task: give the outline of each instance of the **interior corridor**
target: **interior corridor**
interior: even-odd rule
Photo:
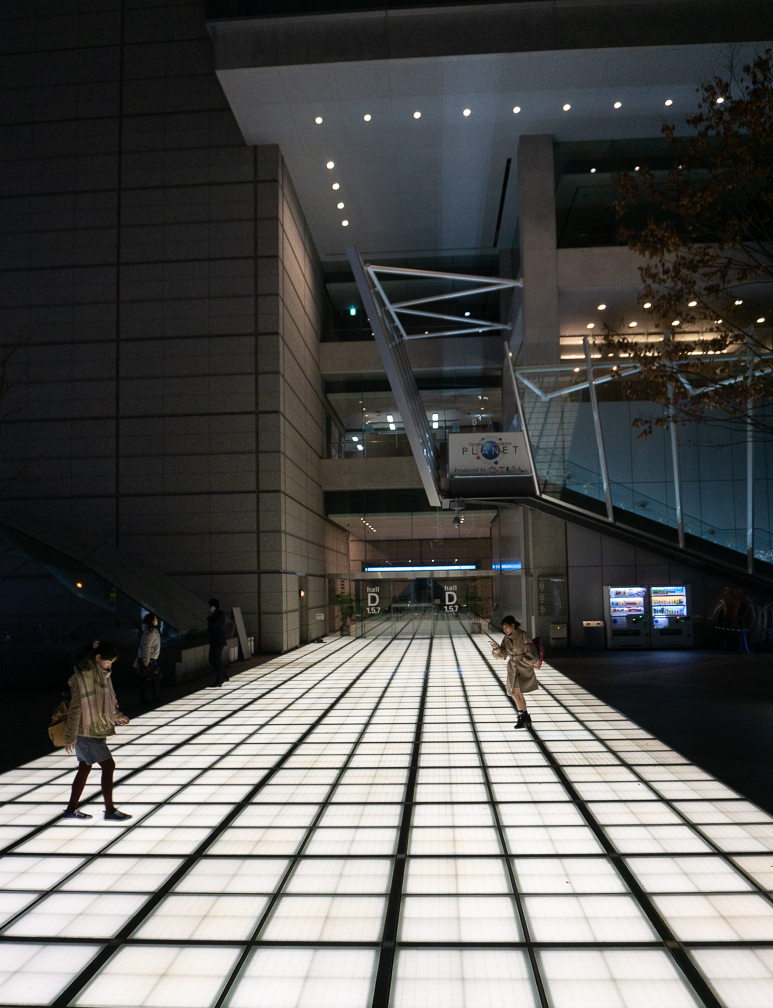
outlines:
[[[222,689],[199,691],[138,718],[114,739],[118,806],[134,816],[126,825],[103,822],[96,769],[84,809],[95,815],[85,826],[57,819],[69,794],[75,759],[57,752],[0,776],[0,932],[0,1004],[131,1008],[501,1008],[769,1008],[773,1000],[773,819],[548,665],[538,673],[543,688],[528,697],[535,731],[513,732],[514,711],[504,692],[505,663],[491,659],[488,637],[468,634],[461,622],[443,615],[407,618],[398,637],[328,638],[238,675]]]

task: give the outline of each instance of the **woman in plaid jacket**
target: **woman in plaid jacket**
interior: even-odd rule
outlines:
[[[96,642],[78,654],[73,676],[69,680],[71,697],[65,730],[65,749],[68,754],[75,753],[79,762],[68,805],[62,818],[79,820],[92,819],[91,815],[78,810],[77,806],[93,764],[98,762],[102,771],[101,782],[106,820],[128,820],[131,816],[118,810],[114,805],[112,796],[115,762],[106,743],[106,737],[115,734],[115,724],[126,725],[130,721],[120,712],[110,679],[113,663],[119,655],[115,645],[108,641]]]

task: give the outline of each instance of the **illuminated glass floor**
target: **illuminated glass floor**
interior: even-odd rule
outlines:
[[[135,816],[128,825],[104,823],[93,771],[94,819],[86,825],[58,821],[73,776],[74,758],[53,754],[0,776],[0,1003],[4,1005],[145,1006],[152,1008],[592,1008],[770,1008],[773,1002],[773,819],[549,666],[540,672],[543,689],[529,698],[536,732],[513,732],[513,711],[502,690],[503,662],[490,663],[488,640],[442,624],[428,638],[426,622],[416,620],[412,637],[325,641],[242,673],[221,690],[195,693],[137,719],[115,739],[118,805]]]

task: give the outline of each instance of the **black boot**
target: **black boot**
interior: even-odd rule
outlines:
[[[515,729],[525,729],[531,727],[531,719],[527,710],[518,711],[517,723],[514,726]]]

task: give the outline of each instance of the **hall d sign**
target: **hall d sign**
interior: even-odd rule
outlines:
[[[530,496],[534,494],[534,482],[524,433],[514,432],[490,432],[482,436],[458,433],[449,434],[449,451],[447,491],[450,495],[498,498],[517,496]]]
[[[502,433],[490,433],[483,437],[457,433],[449,433],[449,477],[514,476],[530,476],[531,472],[524,434],[520,432],[504,432]]]

